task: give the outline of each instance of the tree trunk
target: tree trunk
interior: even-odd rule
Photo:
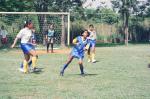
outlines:
[[[128,46],[128,35],[129,37],[128,28],[128,22],[129,16],[127,12],[126,11],[124,15],[125,15],[124,19],[125,17],[124,22],[124,27],[125,39],[125,45]]]
[[[64,15],[62,15],[62,23],[61,21],[62,26],[61,29],[62,27],[61,31],[62,29],[61,42],[61,47],[66,47],[65,42],[66,37],[64,36],[66,36],[65,33],[65,28]]]

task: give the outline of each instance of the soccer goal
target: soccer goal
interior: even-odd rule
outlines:
[[[55,37],[54,43],[57,47],[61,45],[70,45],[70,13],[66,12],[0,12],[0,27],[3,26],[4,26],[7,31],[8,31],[9,35],[8,35],[10,40],[9,40],[10,42],[14,39],[16,35],[19,31],[21,29],[24,27],[24,22],[27,20],[32,20],[34,27],[36,31],[36,35],[37,43],[42,44],[46,43],[45,42],[45,35],[46,31],[48,28],[49,24],[53,24],[54,25]]]

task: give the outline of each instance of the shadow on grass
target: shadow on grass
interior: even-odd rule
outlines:
[[[32,73],[37,74],[41,74],[42,73],[44,68],[36,68],[36,70]]]
[[[148,68],[150,68],[150,64],[148,64]]]
[[[83,75],[79,74],[71,74],[73,75],[84,76],[82,77],[89,76],[97,76],[99,74],[92,74],[88,73]]]

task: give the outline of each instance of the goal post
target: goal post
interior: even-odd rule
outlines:
[[[54,29],[56,33],[55,45],[60,46],[61,44],[62,29],[61,27],[64,25],[64,32],[65,30],[64,39],[65,45],[70,45],[70,13],[68,12],[0,12],[0,27],[3,26],[5,27],[8,32],[11,36],[14,35],[14,36],[18,33],[21,28],[23,28],[24,22],[25,21],[29,19],[33,21],[34,26],[37,33],[36,35],[38,36],[37,39],[38,43],[44,43],[44,38],[45,32],[48,27],[49,24],[54,24]],[[64,24],[62,24],[62,20],[61,16],[63,15],[64,17]],[[12,38],[13,40],[13,37]]]

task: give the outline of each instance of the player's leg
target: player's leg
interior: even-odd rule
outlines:
[[[54,42],[52,37],[51,40],[51,53],[53,53],[53,42]]]
[[[96,62],[95,57],[95,48],[96,42],[95,39],[92,43],[91,52],[92,61],[93,63]]]
[[[48,41],[47,46],[47,53],[49,53],[49,47],[50,43]]]
[[[24,73],[28,73],[28,62],[30,58],[30,55],[28,54],[24,54],[24,58],[25,58],[23,62],[23,67]]]
[[[80,68],[81,74],[82,76],[84,74],[84,70],[83,63],[83,59],[79,59],[79,62],[78,63]]]
[[[32,63],[32,59],[29,59],[28,63],[28,67],[31,68]],[[20,69],[18,70],[23,71],[23,61],[20,66]],[[38,55],[36,56],[37,58],[38,60]]]
[[[88,62],[92,62],[91,52],[91,48],[90,46],[87,52],[88,58]]]
[[[29,52],[32,57],[32,66],[34,70],[36,67],[37,58],[37,54],[35,50],[34,51],[33,49],[29,51]]]
[[[63,66],[60,72],[60,75],[63,76],[65,70],[71,62],[73,60],[73,56],[69,55],[69,57],[67,61]]]

